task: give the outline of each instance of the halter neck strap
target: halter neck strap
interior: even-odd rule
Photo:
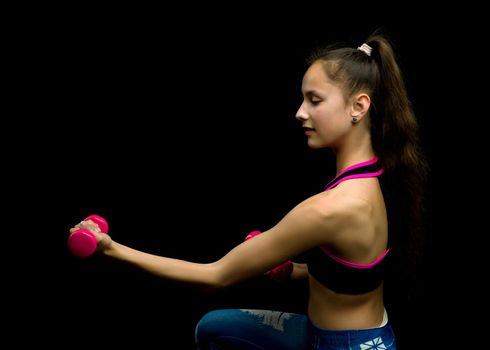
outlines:
[[[329,181],[325,187],[325,191],[333,188],[342,182],[349,179],[360,178],[377,177],[383,173],[383,169],[381,165],[377,156],[375,156],[370,160],[358,163],[348,167],[338,174],[330,181]]]

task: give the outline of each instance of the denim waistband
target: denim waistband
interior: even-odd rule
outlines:
[[[391,326],[389,322],[384,326],[376,328],[352,330],[329,330],[320,328],[315,325],[308,319],[309,336],[311,345],[315,349],[335,348],[336,349],[394,349],[395,337]]]

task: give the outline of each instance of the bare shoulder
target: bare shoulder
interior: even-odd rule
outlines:
[[[278,224],[269,230],[277,237],[283,236],[285,238],[283,242],[285,245],[288,238],[294,238],[290,240],[303,249],[308,249],[321,244],[335,244],[347,232],[353,231],[357,228],[361,227],[369,220],[369,213],[371,210],[369,202],[359,197],[353,196],[343,191],[330,191],[320,193],[306,199],[293,208]]]
[[[387,230],[386,213],[383,199],[378,187],[372,179],[364,179],[348,183],[338,187],[319,197],[318,202],[319,207],[323,206],[328,208],[329,216],[329,224],[333,232],[329,241],[325,243],[330,246],[337,255],[353,261],[366,259],[368,262],[385,245],[387,236]]]
[[[305,204],[312,211],[317,213],[323,223],[338,235],[342,233],[344,229],[355,229],[364,226],[370,222],[373,214],[373,203],[360,193],[346,187],[340,188],[321,193],[310,198]]]

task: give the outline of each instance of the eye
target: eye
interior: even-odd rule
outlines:
[[[315,106],[321,103],[324,99],[313,91],[307,91],[304,96],[305,96],[305,100],[312,105]]]
[[[321,101],[322,100],[318,97],[314,96],[310,96],[310,102],[314,105],[318,105]]]

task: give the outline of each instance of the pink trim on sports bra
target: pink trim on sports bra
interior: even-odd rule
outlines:
[[[383,173],[383,169],[381,169],[376,172],[359,174],[351,175],[345,177],[333,183],[324,190],[328,190],[334,187],[339,184],[339,183],[349,179],[360,178],[376,177],[382,174]]]
[[[376,154],[372,159],[349,166],[338,174],[326,185],[325,190],[328,190],[336,186],[341,182],[345,180],[356,178],[375,177],[381,175],[383,172],[383,168],[380,169],[374,172],[348,175],[343,177],[342,176],[348,172],[362,167],[367,167],[371,165],[376,163],[379,159]]]
[[[390,248],[389,248],[381,255],[372,262],[370,263],[353,263],[344,259],[341,258],[334,255],[330,252],[324,246],[320,246],[320,247],[324,253],[337,262],[346,266],[353,268],[364,269],[368,269],[373,267],[377,264],[383,260],[390,250]]]

